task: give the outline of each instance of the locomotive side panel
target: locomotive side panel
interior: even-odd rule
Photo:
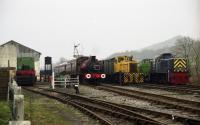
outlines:
[[[82,73],[81,69],[80,68],[84,61],[88,59],[88,57],[79,57],[79,58],[72,60],[68,61],[66,65],[66,69],[65,70],[67,74],[76,75],[78,75]]]
[[[76,64],[74,65],[76,65],[74,70],[76,70],[76,74],[83,74],[84,73],[81,68],[84,64],[83,64],[87,59],[88,61],[89,57],[80,57],[76,60]]]
[[[153,70],[153,59],[142,59],[144,60],[140,61],[139,66],[139,71],[143,74],[144,78],[144,81],[149,82],[150,80],[150,74]]]
[[[112,59],[108,60],[103,60],[103,65],[104,73],[108,75],[114,74],[114,60]]]

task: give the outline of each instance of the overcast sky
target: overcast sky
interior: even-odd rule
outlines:
[[[192,37],[196,39],[200,37],[200,0],[0,0],[0,44],[4,43],[10,40],[14,40],[41,52],[45,56],[53,56],[54,61],[59,59],[60,57],[64,57],[68,58],[73,56],[73,43],[80,43],[81,45],[79,48],[80,53],[87,55],[97,55],[98,58],[105,58],[113,53],[128,50],[137,50],[153,44],[164,41],[178,35],[184,35]]]

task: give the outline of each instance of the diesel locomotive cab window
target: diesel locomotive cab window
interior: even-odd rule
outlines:
[[[118,62],[120,62],[124,60],[124,58],[120,57],[119,59],[118,57]]]
[[[100,65],[95,65],[93,66],[94,70],[100,70]]]

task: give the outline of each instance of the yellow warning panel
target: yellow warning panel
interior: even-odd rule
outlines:
[[[187,64],[186,59],[182,58],[176,58],[178,59],[174,59],[174,71],[182,71],[186,70],[187,66]]]
[[[121,80],[125,82],[123,83],[140,83],[144,82],[143,74],[141,73],[124,73],[122,79],[124,80]]]

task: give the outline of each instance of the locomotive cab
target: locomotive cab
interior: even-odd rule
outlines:
[[[96,58],[95,56],[91,56],[88,60],[86,60],[82,63],[80,67],[82,70],[82,72],[87,72],[85,71],[90,72],[101,72],[102,71],[102,67],[99,62]]]
[[[122,56],[117,57],[115,58],[114,67],[114,72],[116,72],[116,73],[120,72],[124,73],[129,72],[131,73],[138,72],[139,68],[138,70],[138,65],[137,61],[133,60],[132,57]]]
[[[165,53],[155,59],[155,71],[161,73],[167,73],[170,68],[171,70],[171,60],[175,57],[170,53]]]

